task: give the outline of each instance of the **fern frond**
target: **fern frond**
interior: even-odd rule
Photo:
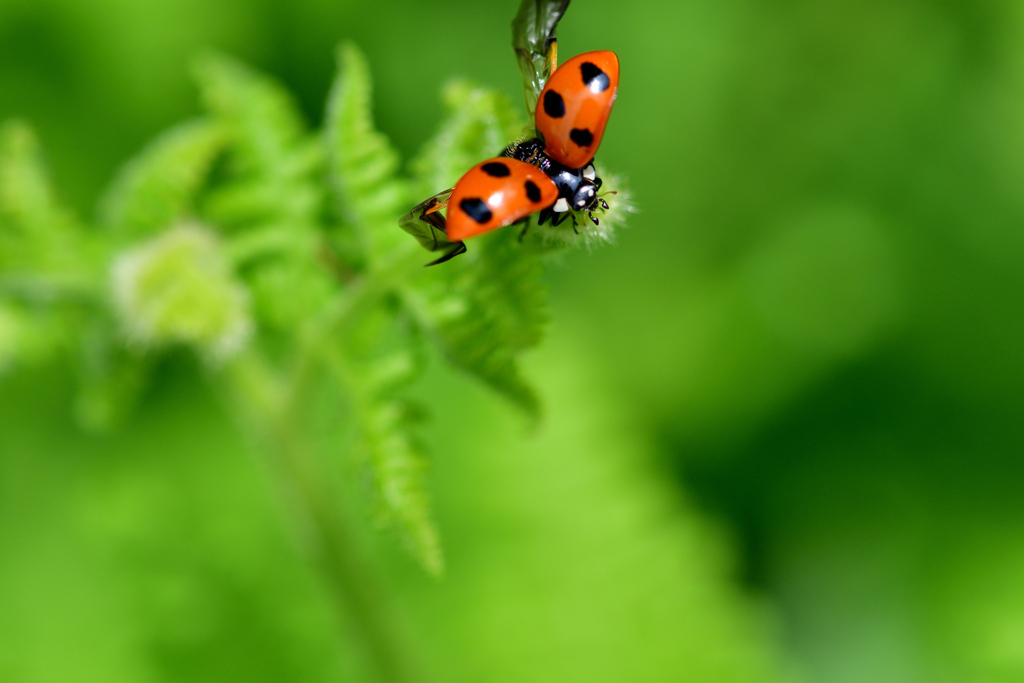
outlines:
[[[276,81],[233,59],[220,55],[211,55],[199,61],[195,72],[205,105],[224,124],[231,139],[233,170],[241,175],[253,175],[283,179],[302,175],[301,164],[297,164],[294,151],[300,147],[307,132],[298,108],[289,92]]]
[[[439,575],[443,570],[443,557],[438,533],[432,517],[425,479],[426,461],[423,447],[413,430],[423,414],[416,406],[401,396],[402,391],[422,374],[425,363],[422,334],[417,327],[410,325],[391,309],[379,309],[367,317],[342,340],[346,353],[333,353],[330,361],[349,389],[353,405],[356,430],[355,459],[369,469],[379,520],[397,529],[412,554],[430,574]]]
[[[446,84],[442,97],[448,116],[438,132],[423,148],[411,167],[416,178],[419,193],[426,196],[452,186],[469,168],[483,159],[499,155],[522,132],[525,122],[507,97],[493,90],[476,86],[464,80],[456,80]]]
[[[8,121],[0,129],[0,220],[27,233],[66,228],[70,218],[58,206],[37,137],[29,126],[19,121]]]
[[[100,220],[123,238],[138,238],[167,228],[194,213],[196,198],[218,154],[223,150],[226,141],[225,130],[207,119],[182,124],[168,131],[159,137],[124,167],[108,191],[100,206]]]
[[[201,213],[204,219],[217,225],[227,231],[237,231],[258,223],[280,221],[313,222],[317,217],[323,204],[324,192],[314,184],[305,180],[284,182],[267,178],[253,179],[238,179],[212,190],[203,201]]]
[[[524,252],[515,229],[498,232],[480,245],[480,263],[477,267],[487,275],[479,278],[475,287],[475,298],[480,306],[486,306],[501,329],[501,338],[514,351],[524,351],[541,343],[548,320],[548,303],[549,295],[543,272],[543,265],[540,259]]]
[[[30,127],[19,121],[8,121],[0,129],[0,212],[11,222],[20,223],[33,214],[46,213],[52,210],[53,194],[49,180],[43,166],[37,138]]]
[[[433,338],[437,345],[452,364],[479,379],[514,403],[534,420],[539,416],[539,402],[533,390],[521,378],[516,361],[518,347],[507,336],[507,330],[499,319],[499,309],[489,305],[496,292],[490,288],[473,291],[481,283],[481,276],[471,269],[461,268],[457,273],[451,268],[452,276],[443,279],[422,277],[416,285],[403,289],[403,301]]]
[[[341,216],[356,227],[361,241],[373,260],[377,260],[404,242],[405,238],[396,225],[397,218],[408,209],[409,195],[407,184],[395,177],[400,164],[398,154],[386,137],[375,128],[372,117],[371,80],[365,57],[353,44],[343,44],[338,51],[339,72],[329,96],[325,125],[325,131],[332,186]]]
[[[38,140],[30,127],[13,120],[0,127],[0,268],[17,272],[25,288],[41,295],[41,299],[64,298],[64,294],[73,293],[71,299],[83,294],[91,298],[102,277],[99,269],[105,258],[103,245],[86,234],[77,218],[59,203],[49,177]]]
[[[334,293],[335,286],[329,274],[319,265],[318,254],[323,244],[323,217],[326,194],[321,182],[325,158],[320,140],[309,132],[290,93],[273,79],[223,56],[204,59],[197,70],[204,100],[228,138],[228,170],[221,182],[206,195],[202,204],[203,218],[231,234],[227,249],[234,258],[252,292],[254,312],[264,328],[285,333],[314,316]]]
[[[245,279],[253,296],[253,305],[255,316],[260,322],[264,331],[273,331],[286,335],[292,333],[303,323],[315,318],[336,294],[336,283],[311,260],[317,255],[311,248],[304,254],[297,250],[277,250],[272,256],[258,262],[258,267],[245,269]],[[232,241],[231,248],[235,249],[234,254],[239,257],[241,249],[257,246]],[[262,247],[267,248],[273,245],[264,243]],[[249,233],[261,233],[262,228]]]
[[[370,395],[362,398],[357,405],[356,412],[360,427],[360,441],[356,454],[369,463],[374,477],[375,487],[383,520],[397,527],[410,551],[426,570],[435,575],[442,574],[444,566],[439,535],[431,514],[430,503],[425,484],[426,461],[421,444],[414,437],[411,430],[418,417],[416,409],[405,401]]]

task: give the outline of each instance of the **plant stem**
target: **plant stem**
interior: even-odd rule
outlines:
[[[382,683],[407,683],[414,680],[402,649],[395,641],[395,631],[390,625],[381,595],[362,559],[339,506],[332,503],[320,481],[314,452],[295,424],[294,413],[281,399],[283,392],[272,371],[258,355],[250,351],[239,356],[225,369],[235,407],[244,415],[245,429],[257,437],[259,450],[266,458],[269,469],[289,506],[289,511],[303,550],[320,571],[340,613],[344,614],[359,651],[363,654],[376,680]]]
[[[421,266],[424,258],[423,251],[413,244],[370,273],[355,281],[343,296],[328,304],[318,317],[307,324],[300,337],[291,373],[288,400],[294,403],[305,391],[316,367],[333,350],[326,347],[337,342],[350,326],[381,299]]]
[[[299,426],[302,401],[317,368],[327,354],[338,352],[331,344],[355,321],[387,294],[423,260],[419,249],[406,251],[362,279],[304,330],[288,382],[284,384],[257,351],[249,350],[233,360],[226,370],[234,406],[244,415],[245,428],[257,436],[271,470],[292,508],[292,517],[306,552],[319,568],[341,612],[347,616],[358,643],[378,681],[382,683],[408,683],[416,678],[403,650],[396,641],[396,631],[389,622],[381,591],[374,583],[345,520],[341,506],[333,503],[321,482],[313,449]]]
[[[339,608],[347,617],[360,650],[366,657],[376,679],[382,683],[404,683],[414,680],[404,652],[396,641],[394,628],[389,622],[381,591],[368,571],[338,506],[331,503],[319,483],[313,456],[302,440],[285,432],[274,452],[276,469],[282,483],[290,492],[307,551],[320,570]]]
[[[0,276],[0,295],[33,303],[67,302],[68,301],[89,303],[99,300],[103,288],[86,278],[60,274],[14,273],[6,273]]]

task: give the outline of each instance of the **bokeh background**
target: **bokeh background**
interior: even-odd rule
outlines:
[[[433,405],[431,488],[450,569],[440,582],[425,576],[388,538],[359,525],[397,641],[424,681],[742,681],[1004,683],[1024,680],[1024,5],[1013,0],[752,1],[575,0],[558,33],[563,57],[594,49],[615,49],[622,62],[621,92],[598,161],[628,175],[639,212],[614,247],[570,254],[549,272],[554,300],[550,337],[525,365],[548,405],[545,426],[532,436],[499,398],[439,364],[420,393]],[[111,435],[87,435],[71,419],[71,370],[46,366],[9,372],[0,379],[0,681],[364,681],[356,637],[293,542],[268,479],[192,360],[183,354],[167,362],[132,422]],[[35,124],[63,199],[85,216],[119,165],[161,130],[199,111],[189,65],[206,48],[228,52],[283,80],[296,94],[310,123],[319,124],[339,40],[352,39],[369,54],[378,123],[408,159],[441,120],[440,85],[457,74],[521,97],[508,26],[518,3],[426,0],[0,0],[0,119],[19,116]]]

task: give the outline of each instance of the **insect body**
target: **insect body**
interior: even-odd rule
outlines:
[[[608,209],[607,202],[597,195],[603,181],[597,177],[592,161],[582,168],[575,169],[562,165],[545,154],[543,141],[539,137],[526,141],[515,143],[507,148],[504,155],[534,164],[549,176],[558,190],[558,198],[554,203],[541,211],[538,220],[538,225],[543,225],[550,220],[553,225],[558,225],[574,212],[585,212],[594,223],[598,225],[598,220],[592,213],[599,208]]]

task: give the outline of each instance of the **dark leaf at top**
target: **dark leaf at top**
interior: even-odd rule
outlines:
[[[523,0],[517,14],[512,23],[513,47],[522,73],[527,110],[532,118],[539,95],[550,75],[549,51],[556,40],[556,28],[571,0]]]

